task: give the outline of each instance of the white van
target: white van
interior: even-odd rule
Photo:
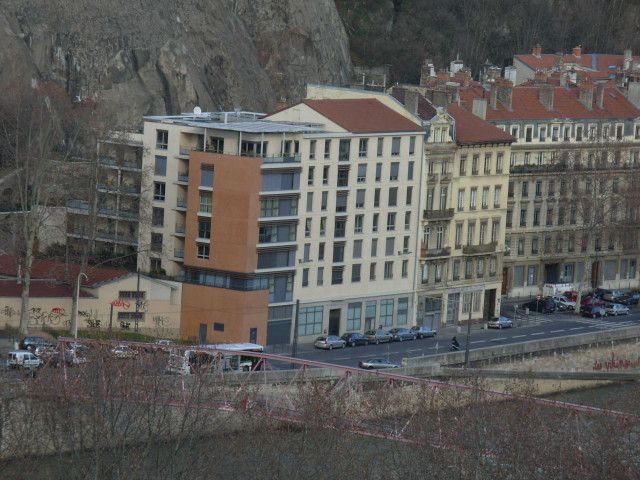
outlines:
[[[35,369],[43,364],[42,360],[29,351],[23,350],[19,350],[17,351],[12,351],[8,352],[7,357],[7,366],[14,369],[17,368],[24,368]]]

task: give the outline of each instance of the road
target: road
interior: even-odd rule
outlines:
[[[596,332],[606,330],[640,325],[640,310],[636,306],[629,315],[592,319],[569,313],[540,314],[536,317],[528,320],[517,320],[513,328],[481,330],[475,325],[471,332],[470,349],[476,349],[509,344]],[[466,348],[467,334],[466,328],[462,327],[459,333],[452,327],[439,331],[436,337],[384,344],[353,347],[347,347],[343,349],[325,350],[316,349],[311,345],[300,345],[298,351],[298,358],[324,362],[345,366],[358,366],[358,362],[376,357],[388,358],[392,363],[401,364],[403,358],[409,357],[428,356],[448,352],[451,339],[455,335],[459,341],[461,352]]]

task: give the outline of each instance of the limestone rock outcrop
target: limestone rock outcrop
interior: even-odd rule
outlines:
[[[139,123],[141,115],[173,114],[188,111],[198,104],[203,110],[230,110],[237,106],[247,110],[267,112],[275,108],[277,100],[295,101],[303,97],[306,83],[344,85],[349,83],[351,63],[347,36],[333,0],[4,0],[0,6],[0,89],[16,82],[29,82],[47,79],[63,85],[74,98],[101,98],[118,124]]]

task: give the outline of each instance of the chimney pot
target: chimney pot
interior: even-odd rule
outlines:
[[[443,84],[449,81],[450,79],[450,72],[445,70],[443,70],[437,72],[437,76],[438,84]]]
[[[532,55],[537,57],[538,58],[542,57],[541,56],[541,46],[539,45],[535,45],[532,50]]]
[[[574,47],[572,52],[573,56],[577,58],[581,58],[581,46],[579,45],[575,47]]]

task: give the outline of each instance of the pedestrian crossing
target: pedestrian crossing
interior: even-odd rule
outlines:
[[[602,318],[590,318],[581,316],[569,315],[556,316],[554,313],[547,315],[537,315],[518,317],[514,322],[514,326],[533,326],[554,323],[561,321],[570,322],[595,328],[609,329],[614,328],[622,328],[634,326],[638,326],[639,322],[625,316],[609,316]]]

